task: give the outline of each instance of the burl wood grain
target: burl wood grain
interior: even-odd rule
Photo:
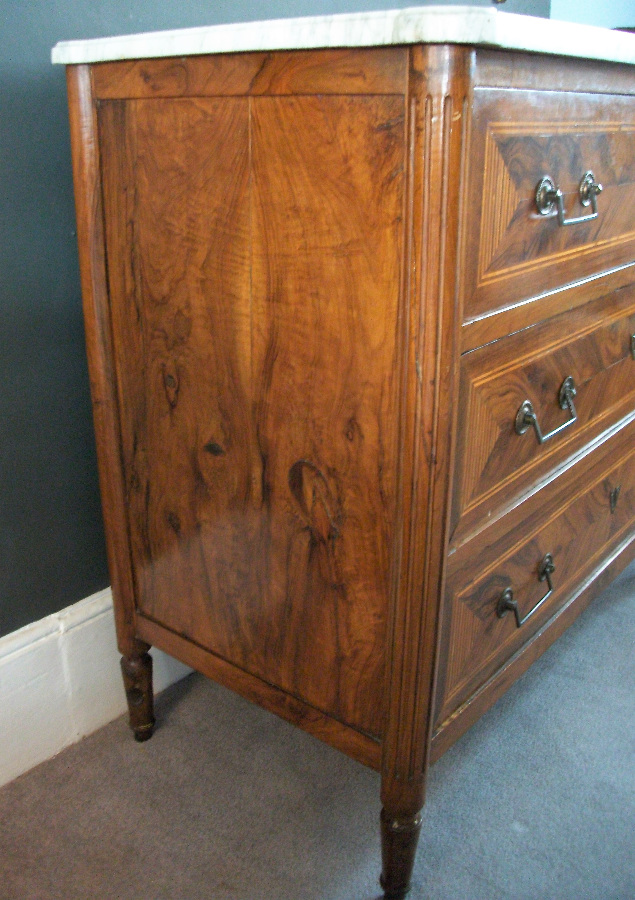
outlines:
[[[391,535],[394,523],[396,420],[396,342],[403,226],[404,108],[401,97],[244,98],[114,101],[101,104],[109,275],[133,561],[139,610],[146,616],[348,724],[374,735],[382,731],[381,703]]]
[[[448,662],[444,677],[443,701],[439,707],[438,722],[442,722],[464,701],[552,615],[608,556],[613,548],[630,536],[635,516],[635,451],[632,444],[635,427],[631,424],[598,452],[590,455],[563,478],[547,486],[527,504],[528,512],[517,509],[509,522],[484,532],[450,558],[447,588],[447,601],[451,608],[448,641]],[[538,568],[546,553],[552,554],[556,569],[553,575],[554,593],[539,611],[518,629],[512,612],[499,619],[495,613],[498,599],[505,588],[512,588],[522,616],[526,615],[546,593],[546,583],[538,581]]]
[[[635,403],[635,364],[631,352],[631,337],[635,332],[635,287],[628,287],[582,308],[564,314],[463,356],[459,408],[464,427],[460,432],[453,514],[453,546],[457,546],[477,529],[518,502],[519,497],[549,476],[564,460],[631,412]],[[559,390],[566,376],[573,377],[578,392],[574,400],[578,421],[540,446],[532,427],[522,436],[515,432],[515,417],[520,406],[527,398],[533,405],[543,434],[553,430],[570,418],[568,410],[561,410],[558,401]]]

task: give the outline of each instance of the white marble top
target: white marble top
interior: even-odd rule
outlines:
[[[110,60],[178,56],[240,51],[370,46],[423,43],[443,43],[477,45],[635,64],[635,35],[584,25],[565,23],[508,13],[496,8],[434,6],[398,10],[378,11],[230,24],[58,43],[52,50],[52,62],[64,64],[90,63]]]

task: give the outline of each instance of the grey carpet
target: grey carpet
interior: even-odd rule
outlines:
[[[157,699],[159,727],[149,744],[135,744],[123,718],[0,790],[0,899],[7,900],[374,900],[379,897],[378,776],[307,735],[198,676],[191,676]],[[421,900],[635,900],[635,569],[633,565],[432,770],[412,899]]]

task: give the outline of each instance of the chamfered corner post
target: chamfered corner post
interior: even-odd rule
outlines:
[[[153,696],[152,671],[152,658],[148,651],[134,654],[121,657],[121,667],[129,714],[129,724],[134,733],[135,739],[139,742],[146,741],[152,736],[155,724]]]
[[[115,610],[115,622],[119,649],[123,656],[121,663],[132,728],[138,741],[147,740],[152,734],[154,723],[153,706],[152,663],[148,644],[137,637],[135,597],[128,532],[126,487],[121,451],[121,434],[117,397],[115,366],[109,302],[103,207],[98,114],[98,98],[94,96],[89,65],[69,65],[66,70],[70,117],[71,142],[82,296],[101,497],[105,524],[107,557]]]
[[[451,471],[456,411],[451,402],[458,378],[456,349],[460,321],[460,242],[467,146],[466,98],[470,89],[470,49],[456,46],[423,45],[411,47],[407,109],[411,144],[408,171],[410,204],[407,226],[406,270],[408,274],[403,297],[402,372],[399,409],[400,413],[397,502],[398,538],[395,544],[387,634],[387,658],[385,692],[385,727],[382,740],[381,832],[383,869],[380,881],[387,900],[402,900],[410,890],[421,823],[434,720],[435,686],[438,657],[440,612],[444,586],[451,497]]]

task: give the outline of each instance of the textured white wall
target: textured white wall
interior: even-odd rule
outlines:
[[[611,28],[620,27],[635,27],[635,0],[582,0],[551,0],[551,18],[566,21],[602,26]]]
[[[126,706],[116,643],[111,592],[107,589],[0,639],[0,787],[124,713]],[[155,694],[192,671],[153,647]]]

